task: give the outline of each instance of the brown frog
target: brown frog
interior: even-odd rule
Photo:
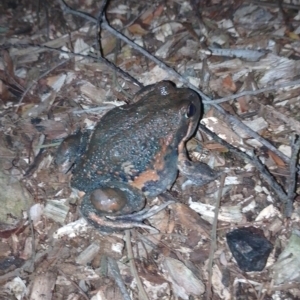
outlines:
[[[199,185],[202,185],[216,178],[219,174],[204,164],[191,162],[186,157],[185,142],[192,136],[196,129],[201,115],[201,102],[197,93],[187,88],[176,88],[169,82],[161,82],[154,85],[145,87],[136,97],[133,104],[117,107],[105,114],[95,128],[89,141],[80,134],[80,138],[85,146],[80,143],[77,147],[74,137],[70,138],[73,147],[81,154],[76,163],[71,181],[71,186],[85,192],[81,208],[82,213],[88,221],[101,230],[108,231],[124,228],[120,220],[108,221],[105,216],[123,216],[122,221],[126,220],[128,227],[132,227],[141,219],[129,214],[140,211],[145,205],[145,196],[154,197],[169,189],[176,179],[179,170]],[[62,144],[61,149],[66,150]]]

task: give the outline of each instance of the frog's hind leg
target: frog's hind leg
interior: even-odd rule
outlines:
[[[157,230],[150,226],[143,224],[142,221],[159,212],[174,201],[169,201],[158,207],[143,209],[145,205],[145,198],[142,192],[138,189],[122,182],[110,182],[101,186],[84,196],[81,206],[81,212],[85,219],[93,226],[103,232],[110,233],[116,231],[138,227],[157,232]]]

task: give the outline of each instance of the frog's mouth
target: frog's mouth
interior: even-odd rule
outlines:
[[[177,137],[178,135],[179,146],[182,142],[184,144],[185,142],[189,140],[196,130],[196,127],[197,129],[200,118],[200,113],[197,106],[195,109],[196,110],[192,116],[187,120],[185,120],[178,132]]]
[[[186,135],[182,138],[180,143],[178,145],[178,153],[182,153],[184,152],[185,154],[185,145],[187,141],[188,141],[195,131],[196,128],[198,124],[196,123],[197,124],[190,123],[188,127],[188,129]]]
[[[200,118],[200,108],[199,106],[195,106],[195,112],[180,129],[178,133],[178,142],[179,140],[178,149],[178,153],[186,153],[185,148],[185,144],[191,137],[194,133],[198,125]],[[191,101],[191,105],[194,105],[193,101],[192,103]]]
[[[184,117],[182,126],[179,131],[180,136],[182,133],[182,138],[178,141],[180,141],[179,147],[182,143],[184,144],[194,133],[198,125],[201,115],[201,101],[198,94],[194,91],[187,89],[188,91],[184,89],[182,89],[185,95],[185,101],[189,104],[182,108],[182,112]]]

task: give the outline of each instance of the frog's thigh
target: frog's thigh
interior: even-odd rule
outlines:
[[[103,184],[98,188],[85,195],[82,202],[81,209],[82,214],[86,217],[88,217],[89,213],[92,212],[100,216],[115,215],[113,216],[128,214],[141,210],[145,205],[145,198],[141,191],[136,188],[130,186],[126,183],[122,182],[111,182]]]

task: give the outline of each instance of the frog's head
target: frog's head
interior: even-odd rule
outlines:
[[[179,143],[182,142],[186,142],[194,133],[198,125],[202,112],[201,106],[201,102],[200,98],[196,92],[190,89],[183,88],[177,90],[177,99],[174,99],[174,115],[175,116],[177,130],[176,131],[176,139]]]

